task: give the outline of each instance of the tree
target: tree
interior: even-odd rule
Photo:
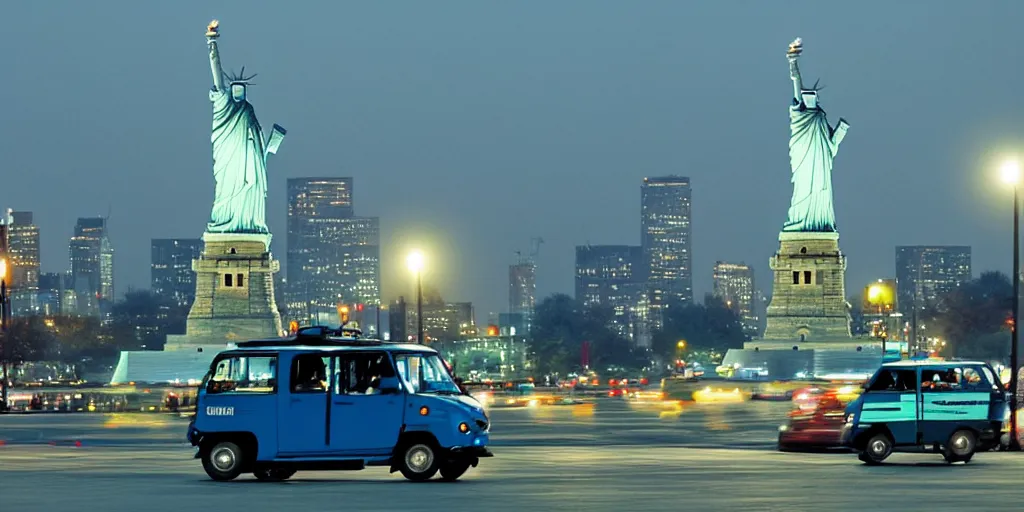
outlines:
[[[1012,317],[1012,282],[1006,275],[999,272],[985,272],[979,278],[963,284],[955,290],[942,297],[938,306],[922,316],[928,317],[926,335],[936,334],[947,342],[946,353],[958,357],[1006,358],[1009,352],[1009,321]]]
[[[632,366],[635,358],[628,341],[618,334],[614,311],[609,307],[598,305],[585,306],[566,294],[556,294],[542,300],[535,309],[531,334],[531,349],[535,358],[539,374],[543,374],[566,371],[582,364],[583,346],[587,343],[590,367],[606,367],[612,365]]]
[[[55,341],[52,334],[41,317],[34,316],[32,317],[21,317],[12,319],[9,324],[4,343],[10,343],[10,347],[8,352],[10,365],[18,366],[26,362],[42,361],[50,358],[55,350]]]
[[[687,350],[713,350],[723,352],[730,348],[741,348],[743,342],[747,339],[738,316],[717,297],[707,296],[704,304],[672,304],[663,311],[663,328],[654,335],[652,342],[654,353],[670,359],[675,359],[678,340],[685,340]]]

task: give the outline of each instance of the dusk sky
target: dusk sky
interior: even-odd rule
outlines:
[[[971,244],[974,270],[1010,270],[1011,195],[997,180],[1000,158],[1024,151],[1024,2],[880,1],[865,2],[577,1],[150,2],[69,1],[6,3],[0,43],[5,50],[0,132],[3,183],[0,206],[33,211],[41,230],[43,271],[68,269],[68,241],[77,217],[109,214],[118,292],[149,286],[150,238],[201,236],[212,202],[210,74],[204,31],[211,18],[220,19],[224,68],[259,73],[248,94],[265,129],[278,122],[289,132],[278,154],[270,158],[268,213],[275,256],[285,258],[285,179],[308,176],[353,176],[356,213],[381,217],[384,297],[390,299],[411,289],[403,258],[412,246],[428,253],[428,279],[447,299],[475,301],[478,319],[507,308],[508,266],[534,235],[545,239],[538,263],[538,296],[572,291],[576,244],[640,244],[640,183],[644,176],[677,174],[692,177],[694,281],[697,298],[709,290],[715,260],[743,261],[754,265],[759,288],[770,293],[769,257],[774,253],[791,194],[788,154],[790,83],[784,51],[793,37],[804,37],[803,76],[825,86],[820,99],[833,125],[844,116],[852,125],[835,162],[834,189],[841,248],[848,254],[847,293],[875,278],[894,275],[894,245]]]

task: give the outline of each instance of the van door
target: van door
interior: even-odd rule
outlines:
[[[918,426],[917,399],[917,374],[914,368],[895,368],[883,367],[879,371],[862,396],[862,406],[859,420],[859,424],[864,427],[877,424],[886,426],[892,434],[895,445],[911,445],[916,444]]]
[[[281,395],[283,401],[278,419],[278,452],[280,457],[304,457],[325,455],[331,451],[328,445],[327,414],[329,397],[327,379],[331,371],[329,357],[322,353],[300,353],[295,355],[290,362],[289,377]]]
[[[922,414],[921,431],[923,444],[945,443],[956,429],[965,427],[974,428],[980,431],[987,427],[991,397],[991,390],[986,388],[990,384],[977,379],[980,375],[978,367],[949,365],[922,368]]]
[[[397,377],[392,361],[386,352],[352,352],[335,358],[336,371],[332,395],[332,409],[330,430],[331,448],[342,454],[369,456],[391,454],[402,428],[405,397],[404,392],[384,394],[379,388],[381,378],[393,379]]]

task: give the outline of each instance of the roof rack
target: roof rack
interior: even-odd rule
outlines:
[[[289,338],[255,340],[236,343],[237,348],[254,348],[276,346],[298,345],[311,346],[343,346],[366,345],[380,345],[385,342],[374,339],[366,339],[360,338],[362,333],[360,329],[342,327],[336,329],[325,326],[311,326],[298,329],[295,335]]]

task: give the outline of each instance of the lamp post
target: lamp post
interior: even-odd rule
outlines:
[[[7,412],[9,405],[8,396],[9,398],[9,377],[10,343],[9,337],[8,324],[9,317],[8,310],[8,298],[6,277],[7,267],[7,262],[6,258],[0,258],[0,332],[3,338],[2,385],[2,394],[0,394],[0,412]]]
[[[1010,417],[1009,450],[1017,451],[1021,449],[1017,429],[1017,401],[1018,374],[1019,370],[1018,361],[1018,332],[1019,288],[1021,277],[1020,270],[1019,251],[1020,247],[1019,238],[1019,204],[1018,183],[1020,179],[1020,170],[1019,163],[1015,160],[1008,160],[1002,164],[1000,171],[1003,181],[1013,187],[1013,282],[1011,342],[1010,366],[1011,370],[1010,383]]]
[[[420,344],[425,344],[423,327],[422,294],[422,271],[424,266],[425,258],[422,252],[418,250],[415,250],[407,256],[407,265],[410,271],[414,273],[416,277],[417,299],[417,342]]]

